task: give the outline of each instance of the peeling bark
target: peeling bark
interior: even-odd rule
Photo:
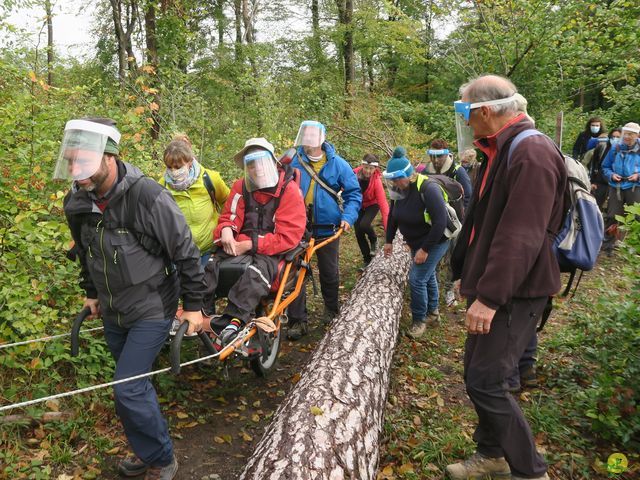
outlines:
[[[379,438],[382,431],[384,409],[389,386],[390,370],[398,333],[410,256],[399,237],[395,242],[393,256],[386,260],[380,252],[371,263],[342,307],[341,313],[318,346],[299,381],[280,406],[240,477],[243,480],[294,479],[374,479],[378,468]]]

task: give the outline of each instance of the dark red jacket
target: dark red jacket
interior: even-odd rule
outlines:
[[[565,190],[567,177],[563,158],[545,136],[531,136],[523,140],[514,152],[508,170],[506,159],[511,140],[522,130],[533,128],[533,124],[522,114],[494,135],[476,143],[494,161],[486,161],[481,165],[476,186],[484,183],[484,189],[476,188],[451,260],[454,279],[461,278],[461,293],[469,297],[475,297],[489,307],[496,308],[509,303],[512,298],[533,298],[553,295],[560,289],[560,271],[552,246],[554,236],[560,229],[565,209]],[[488,164],[491,164],[486,179],[482,183]]]
[[[389,208],[383,184],[382,185],[381,174],[378,168],[376,168],[371,176],[367,189],[362,194],[362,201],[361,210],[376,204],[379,206],[385,231],[386,231]],[[354,174],[355,172],[357,177],[362,167],[362,166],[354,168]]]
[[[258,237],[257,254],[270,255],[277,255],[285,252],[298,245],[304,233],[306,224],[306,211],[303,198],[299,187],[295,180],[289,181],[283,192],[282,188],[284,177],[284,171],[279,169],[280,179],[276,189],[273,193],[263,190],[259,190],[251,194],[256,201],[264,205],[269,201],[273,201],[276,197],[281,196],[280,202],[275,213],[275,228],[273,233],[269,233]],[[214,233],[214,243],[219,244],[221,232],[224,227],[231,227],[235,233],[236,241],[252,240],[249,236],[240,233],[244,221],[245,203],[242,195],[244,179],[242,178],[234,183],[228,196]]]

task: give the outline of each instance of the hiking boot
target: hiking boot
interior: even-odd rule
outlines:
[[[329,310],[325,308],[323,312],[323,314],[321,318],[322,324],[326,326],[330,324],[338,314],[338,312],[336,312]]]
[[[297,322],[292,324],[290,323],[287,330],[287,339],[294,341],[299,339],[308,333],[308,324],[305,320],[304,322]]]
[[[455,297],[455,293],[452,288],[451,290],[446,291],[445,297],[445,301],[448,307],[456,306],[457,304],[456,295]]]
[[[407,332],[407,336],[413,339],[417,339],[421,337],[424,333],[426,329],[427,325],[425,322],[414,322]]]
[[[178,470],[178,462],[176,457],[174,454],[172,461],[169,465],[162,467],[149,467],[144,478],[146,480],[173,480],[175,477]]]
[[[550,478],[546,472],[543,476],[536,477],[532,478],[530,476],[528,479],[524,477],[520,477],[513,475],[511,477],[512,480],[550,480]]]
[[[466,480],[471,479],[473,480],[486,478],[499,479],[507,479],[511,478],[510,468],[504,457],[494,458],[486,457],[476,452],[470,457],[462,462],[449,465],[445,468],[450,480]]]
[[[135,455],[131,455],[122,460],[118,464],[118,473],[123,476],[128,477],[135,477],[140,475],[144,473],[149,469],[149,465],[146,464]]]
[[[440,321],[440,317],[439,310],[435,310],[427,314],[427,316],[425,319],[425,324],[430,327],[434,327],[438,325]]]
[[[223,346],[227,345],[233,341],[237,335],[243,323],[239,320],[234,318],[220,333],[219,338]]]
[[[520,385],[524,388],[538,388],[538,383],[537,374],[535,365],[531,365],[530,367],[520,372]]]

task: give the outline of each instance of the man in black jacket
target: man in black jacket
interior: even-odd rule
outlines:
[[[85,291],[84,307],[91,309],[91,317],[99,316],[103,318],[105,338],[116,363],[115,380],[149,372],[156,357],[168,335],[180,297],[184,308],[183,320],[190,323],[189,334],[199,328],[202,320],[200,312],[204,290],[202,268],[199,261],[199,254],[183,215],[170,194],[152,179],[146,177],[135,167],[118,159],[120,134],[111,119],[84,119],[68,121],[54,177],[72,179],[74,184],[64,200],[64,210],[74,240],[78,249],[81,266],[81,286]],[[134,454],[120,463],[119,472],[126,476],[135,476],[147,472],[147,478],[169,480],[175,477],[178,467],[166,421],[160,410],[156,393],[149,377],[114,385],[116,409]]]

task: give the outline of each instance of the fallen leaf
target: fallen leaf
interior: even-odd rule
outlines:
[[[399,473],[401,474],[414,473],[414,471],[413,467],[411,463],[405,463],[399,467],[398,472]]]
[[[322,408],[315,406],[311,406],[310,409],[311,413],[316,416],[322,415],[324,413],[322,409]]]
[[[180,419],[186,419],[190,416],[186,413],[182,412],[177,412],[176,416]]]
[[[108,455],[115,455],[120,451],[120,447],[117,446],[105,452]]]
[[[291,380],[291,383],[295,384],[298,383],[301,377],[300,373],[295,373],[297,374],[294,374]]]
[[[422,424],[422,422],[419,416],[417,416],[417,415],[413,417],[413,424],[416,426],[421,426]]]
[[[245,432],[244,431],[240,433],[242,438],[245,442],[251,442],[253,439],[253,437]]]
[[[225,441],[222,437],[218,436],[214,436],[214,442],[220,444],[224,444],[225,442]]]
[[[254,414],[253,416],[252,414],[251,420],[256,423],[260,421],[260,416],[258,414]]]

